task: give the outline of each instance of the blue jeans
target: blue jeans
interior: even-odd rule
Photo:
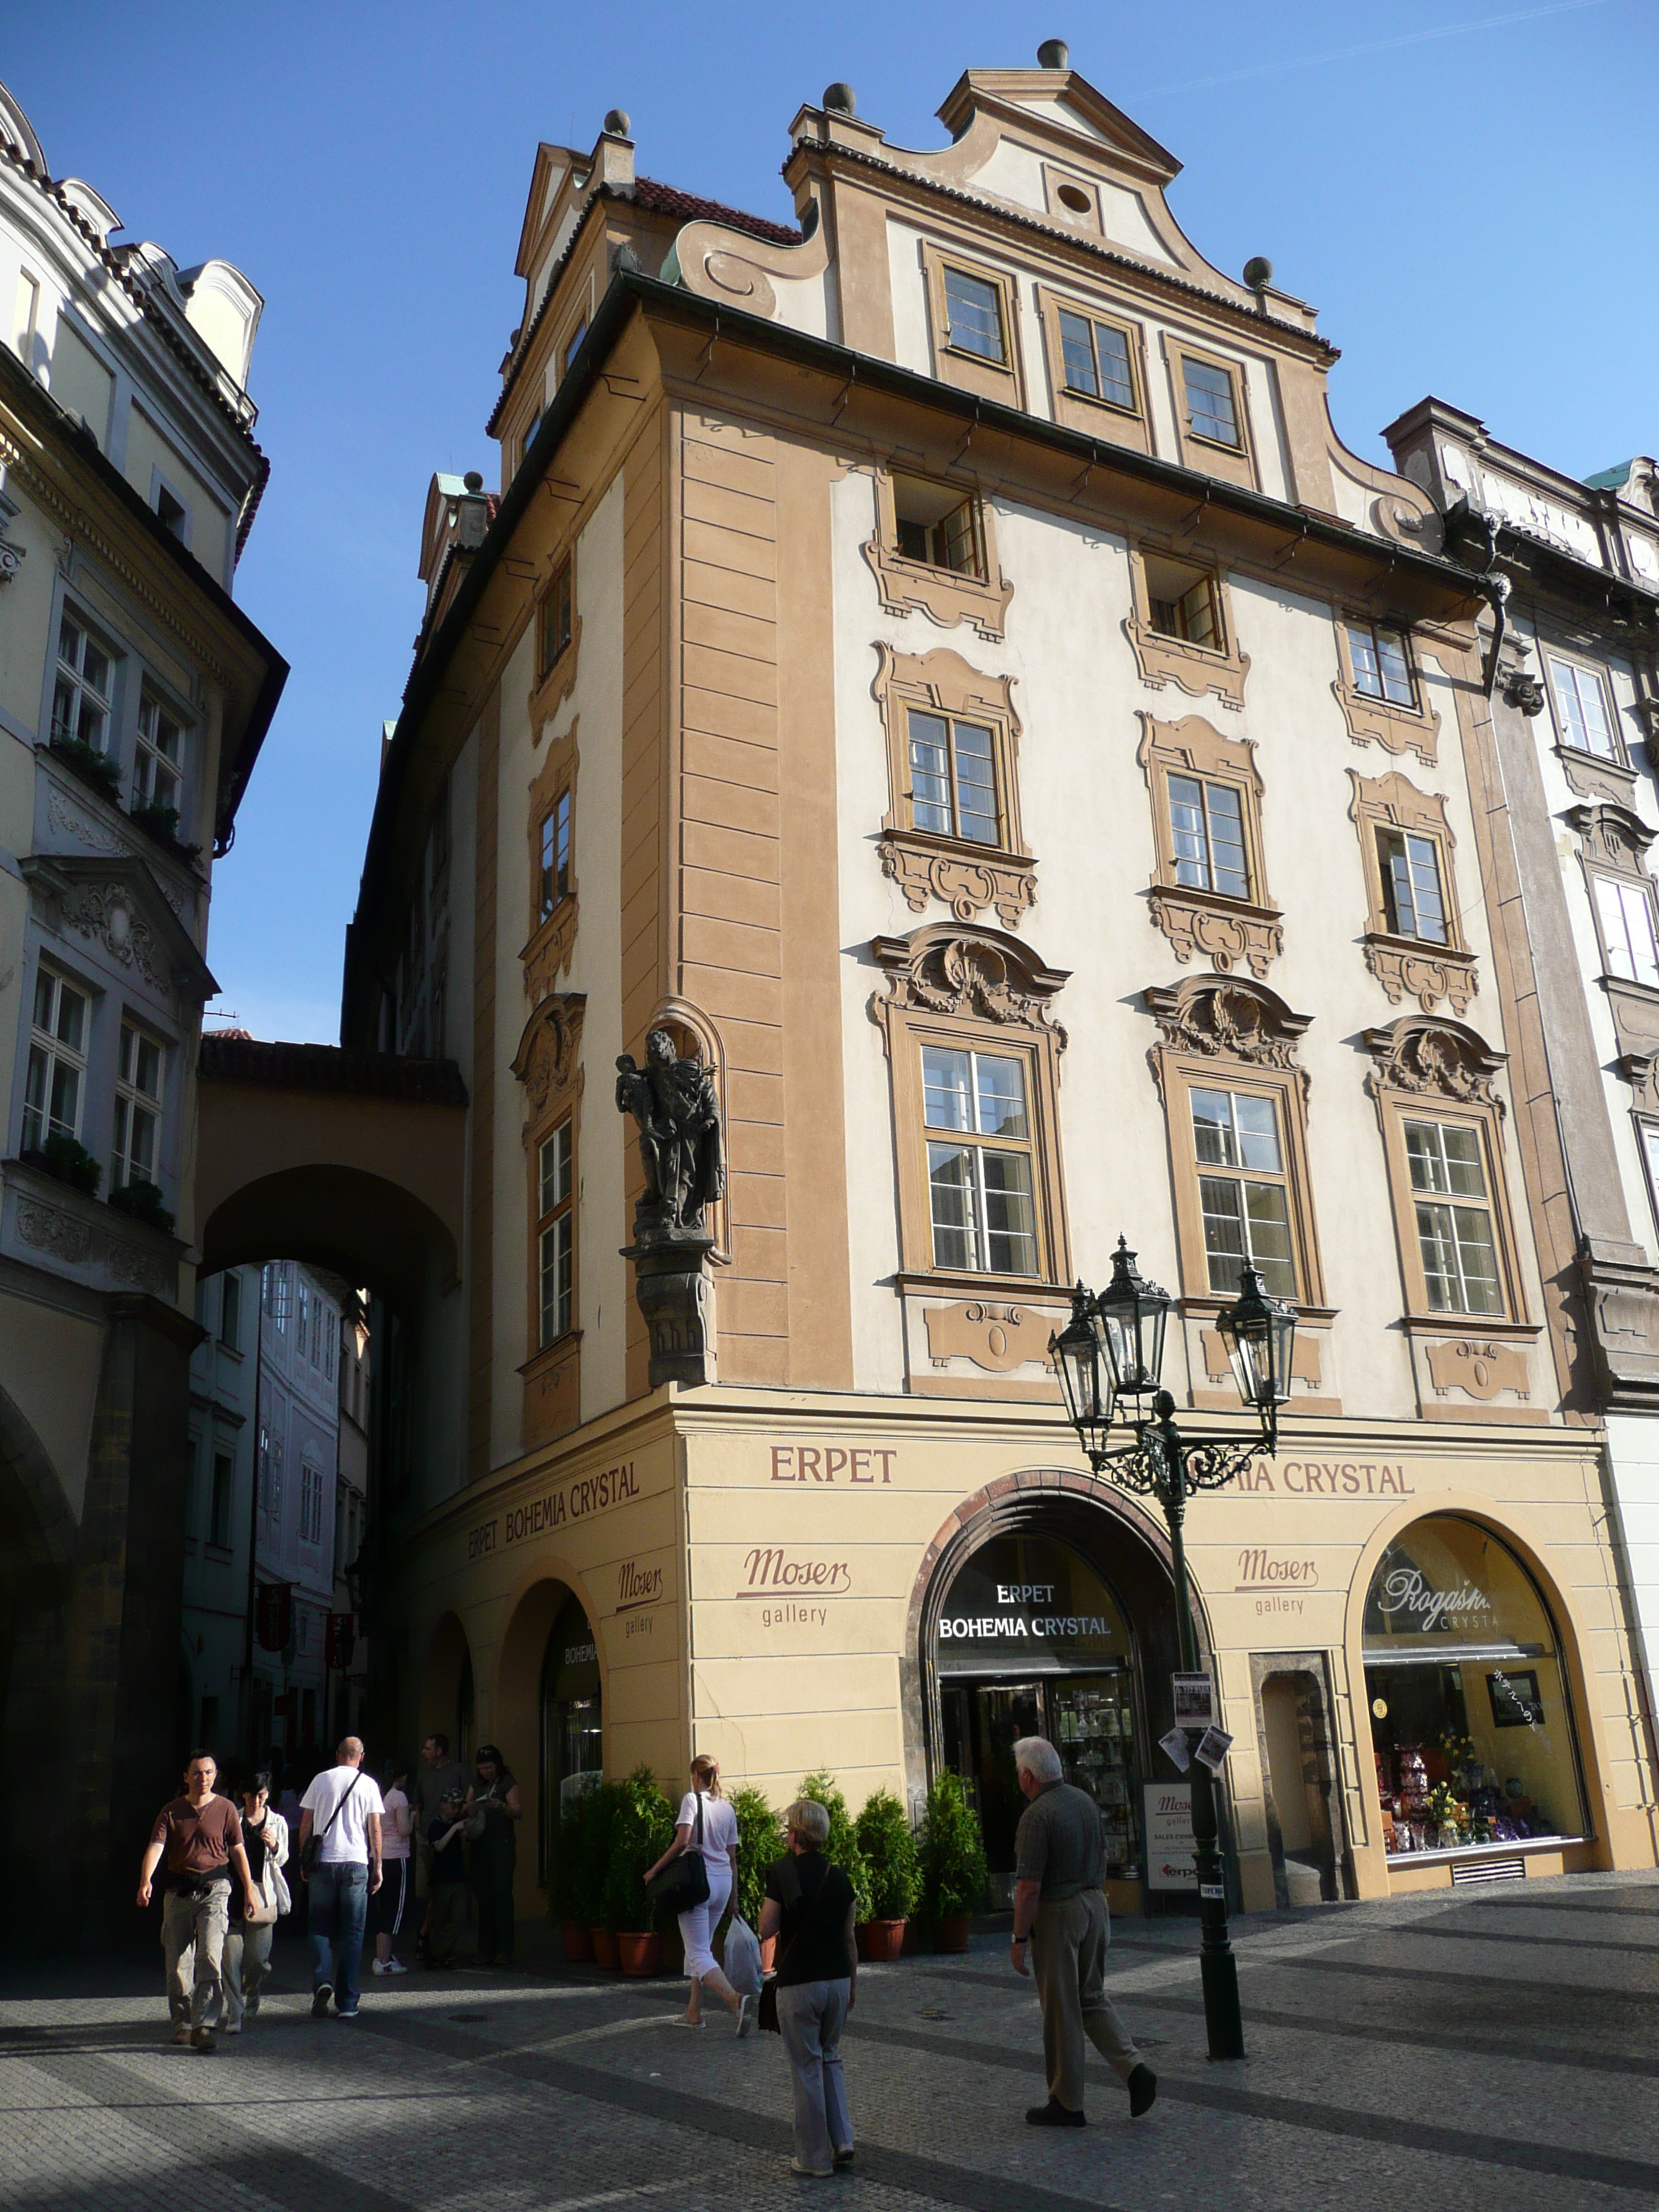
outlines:
[[[307,1887],[313,1990],[331,1982],[337,2012],[355,2012],[359,2002],[359,1975],[367,1911],[368,1870],[364,1863],[322,1862],[313,1873]]]

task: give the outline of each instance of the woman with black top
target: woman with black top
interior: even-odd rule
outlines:
[[[289,1824],[270,1803],[273,1777],[269,1769],[255,1771],[241,1791],[243,1840],[255,1891],[265,1907],[285,1912],[290,1902],[287,1882],[278,1871],[289,1858]],[[245,1901],[233,1883],[224,1954],[225,2033],[240,2034],[245,2017],[251,2018],[258,2011],[261,1984],[267,1975],[276,1919],[250,1924],[246,1919]]]
[[[759,1935],[762,1944],[778,1937],[776,1987],[778,2021],[793,2071],[794,2154],[790,2171],[800,2176],[825,2177],[852,2162],[854,2145],[839,2050],[840,2037],[855,1998],[854,1892],[847,1874],[823,1859],[823,1847],[830,1833],[830,1814],[822,1804],[800,1799],[785,1814],[789,1856],[768,1868]]]
[[[471,1880],[477,1911],[478,1965],[511,1967],[514,1945],[514,1881],[516,1864],[516,1830],[523,1812],[519,1787],[495,1746],[481,1745],[475,1759],[476,1780],[469,1795],[466,1832],[469,1842]]]

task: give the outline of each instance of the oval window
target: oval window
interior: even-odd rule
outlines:
[[[1086,215],[1093,212],[1093,202],[1089,193],[1079,186],[1069,183],[1059,185],[1056,188],[1056,197],[1064,207],[1075,213]]]

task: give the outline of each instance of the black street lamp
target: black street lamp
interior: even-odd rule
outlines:
[[[1138,1273],[1134,1254],[1120,1237],[1109,1285],[1097,1296],[1078,1284],[1071,1321],[1049,1346],[1073,1424],[1094,1473],[1139,1493],[1157,1496],[1170,1533],[1182,1668],[1198,1672],[1198,1649],[1184,1551],[1185,1504],[1192,1492],[1223,1486],[1261,1455],[1276,1451],[1278,1407],[1288,1401],[1297,1316],[1293,1305],[1265,1294],[1256,1269],[1243,1266],[1239,1298],[1217,1317],[1242,1400],[1257,1418],[1258,1433],[1243,1437],[1214,1437],[1189,1443],[1176,1427],[1174,1399],[1159,1381],[1171,1298]],[[1236,1961],[1231,1949],[1213,1776],[1196,1759],[1191,1769],[1193,1826],[1201,1925],[1200,1964],[1209,2054],[1213,2060],[1244,2057]],[[1120,1418],[1133,1431],[1134,1442],[1111,1448],[1109,1431]]]

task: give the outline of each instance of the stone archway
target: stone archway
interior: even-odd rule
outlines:
[[[462,1705],[464,1694],[471,1680],[471,1652],[465,1630],[457,1613],[447,1612],[438,1620],[429,1639],[422,1680],[418,1719],[419,1740],[436,1731],[449,1738],[452,1759],[462,1757]]]

